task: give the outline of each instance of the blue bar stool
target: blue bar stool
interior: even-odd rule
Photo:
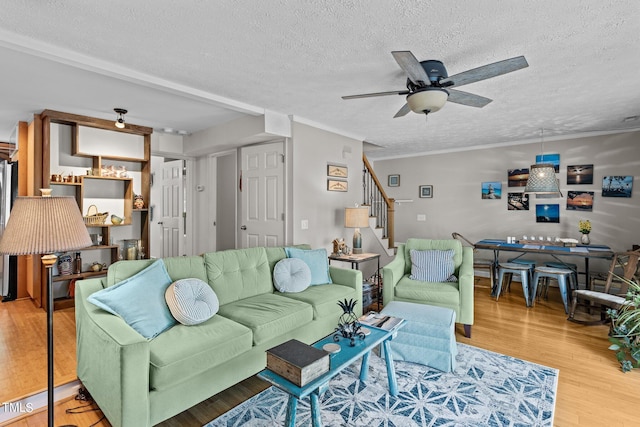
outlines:
[[[544,264],[548,267],[563,269],[569,269],[573,271],[574,279],[574,284],[576,285],[576,289],[578,289],[578,269],[577,264],[572,263],[554,262],[547,262]],[[548,298],[548,284],[549,284],[548,280],[545,280],[544,287],[538,291],[541,296],[544,289],[544,299],[547,300]]]
[[[509,263],[514,263],[518,264],[527,265],[529,268],[529,281],[531,284],[531,281],[533,277],[533,271],[537,264],[538,263],[534,260],[522,258],[513,258],[506,261]],[[509,285],[510,287],[510,282]]]
[[[574,274],[573,270],[556,268],[543,266],[535,267],[533,281],[532,298],[534,298],[536,294],[539,279],[544,278],[553,278],[557,280],[564,306],[565,312],[569,314],[568,303],[572,289],[576,289],[576,284],[574,281]]]
[[[530,277],[531,270],[529,265],[518,263],[500,263],[498,266],[498,276],[499,274],[498,286],[496,292],[496,301],[497,301],[502,290],[504,276],[508,275],[509,286],[510,285],[513,274],[520,274],[522,286],[527,308],[531,306]]]

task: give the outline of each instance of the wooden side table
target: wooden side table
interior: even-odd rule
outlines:
[[[377,305],[379,311],[382,303],[382,282],[379,277],[380,267],[380,255],[376,253],[364,253],[362,254],[356,254],[344,255],[332,254],[328,256],[329,262],[330,264],[332,260],[351,263],[351,268],[354,269],[359,270],[359,265],[364,262],[375,260],[377,260],[377,268],[375,276],[376,277]]]

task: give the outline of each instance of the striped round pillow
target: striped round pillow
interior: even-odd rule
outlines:
[[[170,311],[174,318],[183,325],[195,325],[203,322],[214,316],[218,312],[219,306],[219,301],[213,289],[205,282],[199,279],[193,278],[188,278],[175,281],[168,287],[165,293],[165,298]]]

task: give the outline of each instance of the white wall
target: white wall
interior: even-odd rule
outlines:
[[[508,211],[506,197],[508,192],[522,192],[524,187],[507,187],[507,170],[531,166],[542,148],[539,143],[406,158],[376,161],[373,167],[380,180],[386,185],[388,174],[401,174],[400,187],[385,187],[388,196],[398,199],[413,199],[413,203],[404,203],[396,208],[396,242],[404,242],[408,237],[450,238],[452,232],[459,232],[472,241],[488,238],[505,238],[509,236],[537,235],[579,238],[578,221],[583,218],[591,220],[593,229],[590,235],[592,243],[609,245],[616,251],[623,251],[640,242],[640,214],[640,132],[578,138],[544,143],[545,153],[560,153],[560,171],[558,175],[564,198],[542,199],[530,198],[530,211]],[[635,186],[632,198],[605,198],[601,196],[602,178],[609,175],[634,176]],[[594,191],[593,212],[566,210],[566,195],[569,190]],[[593,185],[566,185],[567,165],[594,164]],[[558,203],[560,207],[560,223],[536,223],[535,204]],[[498,200],[481,200],[481,182],[501,181],[503,197]],[[418,185],[433,184],[433,198],[418,198]],[[417,221],[417,214],[426,214],[426,222]]]

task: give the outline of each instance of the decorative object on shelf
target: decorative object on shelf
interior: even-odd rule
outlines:
[[[98,211],[96,205],[90,205],[87,211],[87,215],[83,217],[85,225],[102,225],[105,221],[109,214],[108,212],[100,213]]]
[[[123,255],[125,260],[138,260],[138,240],[134,239],[125,239],[124,242]]]
[[[106,268],[106,263],[102,263],[94,262],[91,266],[91,270],[94,272],[99,272]]]
[[[364,340],[365,335],[361,328],[361,325],[356,315],[353,311],[358,301],[353,299],[348,300],[346,299],[337,303],[342,308],[343,313],[340,317],[338,323],[338,327],[336,328],[336,332],[333,337],[334,341],[340,341],[341,337],[349,340],[349,346],[355,346],[356,337]]]
[[[60,275],[71,275],[73,272],[73,257],[69,254],[65,254],[58,257],[58,263],[57,261],[58,268]]]
[[[76,252],[75,257],[75,262],[74,266],[75,266],[74,270],[74,274],[80,274],[82,271],[82,261],[81,254],[80,252]]]
[[[581,243],[586,245],[590,244],[589,232],[590,233],[592,228],[591,224],[589,220],[580,220],[579,223],[579,230],[582,235],[581,238]]]
[[[62,175],[60,174],[52,174],[51,177],[51,182],[62,182]]]
[[[362,239],[360,231],[360,227],[369,227],[369,207],[359,207],[357,206],[353,208],[345,208],[345,228],[355,228],[353,239],[353,253],[358,254],[362,253]]]
[[[114,214],[111,215],[111,220],[112,224],[116,225],[120,225],[123,221],[125,219]]]
[[[341,255],[346,253],[346,245],[344,241],[344,238],[337,238],[333,240],[333,254],[337,255]]]
[[[124,115],[128,112],[126,109],[120,108],[114,108],[114,112],[118,115],[117,116],[115,123],[114,123],[116,127],[120,129],[124,129],[125,127],[125,120]]]
[[[144,199],[142,195],[140,194],[138,195],[134,195],[134,208],[137,209],[143,209],[144,207]]]
[[[15,201],[7,224],[0,242],[0,253],[11,255],[42,255],[41,262],[46,269],[47,346],[47,371],[48,375],[47,390],[47,405],[48,427],[54,427],[54,350],[53,319],[54,302],[52,284],[52,268],[56,261],[56,252],[73,251],[91,245],[91,240],[75,198],[69,197],[51,197],[51,189],[44,189],[41,197],[17,197]]]

